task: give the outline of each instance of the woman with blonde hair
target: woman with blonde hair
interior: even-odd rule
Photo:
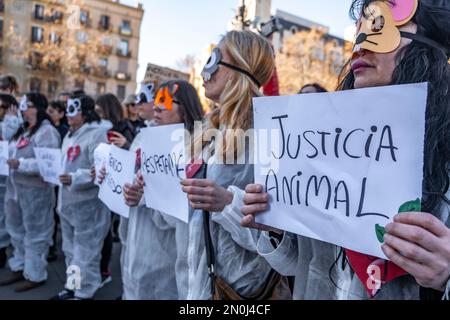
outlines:
[[[191,213],[191,220],[189,226],[187,255],[188,273],[188,286],[187,299],[221,299],[262,298],[261,293],[266,286],[271,274],[271,268],[265,260],[258,256],[255,246],[260,231],[246,229],[240,226],[242,215],[238,212],[226,209],[234,202],[232,188],[243,188],[254,180],[252,160],[248,146],[240,148],[234,144],[240,133],[253,128],[252,98],[262,95],[260,88],[270,80],[274,69],[273,51],[268,41],[251,31],[231,31],[224,36],[218,47],[214,49],[202,73],[206,96],[218,105],[204,125],[204,133],[201,140],[203,165],[205,179],[189,179],[182,181],[183,191],[188,194]],[[208,139],[212,129],[215,130],[215,140]]]

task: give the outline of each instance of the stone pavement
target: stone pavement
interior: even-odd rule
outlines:
[[[14,289],[17,284],[0,288],[0,300],[46,300],[55,295],[62,290],[65,282],[65,270],[64,257],[60,247],[61,242],[59,239],[58,258],[56,261],[49,263],[47,268],[48,272],[48,279],[45,285],[27,292],[21,293],[14,292]],[[107,284],[97,292],[95,299],[98,300],[114,300],[121,295],[122,288],[120,270],[120,264],[119,260],[121,247],[120,243],[114,243],[113,251],[110,266],[112,273],[112,282]],[[0,277],[2,277],[8,273],[10,269],[4,268],[6,269],[0,269]]]

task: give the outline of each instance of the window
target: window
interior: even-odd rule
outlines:
[[[3,38],[3,20],[0,20],[0,39]]]
[[[34,43],[39,43],[43,42],[43,28],[39,27],[32,26],[32,37],[31,41]]]
[[[124,56],[128,56],[129,52],[129,44],[127,40],[121,40],[119,44],[119,55]]]
[[[86,32],[82,31],[79,31],[77,34],[77,41],[80,43],[86,43],[87,41],[87,37],[88,37]]]
[[[100,94],[104,94],[106,91],[106,84],[102,82],[98,82],[97,85],[97,92],[98,96]]]
[[[124,85],[118,85],[117,88],[117,96],[120,101],[123,101],[125,99],[126,93],[126,86]]]
[[[47,89],[48,95],[52,96],[56,94],[58,86],[58,82],[57,81],[49,80],[48,82]]]
[[[90,21],[89,16],[89,12],[85,10],[80,10],[80,23],[85,26],[88,26]]]
[[[39,4],[35,4],[34,11],[34,19],[40,20],[44,20],[44,12],[45,10],[43,5]]]
[[[108,59],[106,58],[100,58],[98,61],[98,66],[103,68],[107,68],[108,66]]]
[[[126,60],[120,60],[119,62],[119,66],[118,71],[121,73],[127,73],[128,71],[128,60],[124,59]]]
[[[4,64],[3,63],[3,47],[0,47],[0,65]]]
[[[0,12],[4,12],[4,0],[0,0]]]
[[[41,92],[41,87],[42,83],[40,79],[38,78],[31,78],[30,81],[30,92]]]
[[[100,29],[105,30],[109,30],[110,28],[110,17],[106,15],[102,15],[101,17],[100,24]]]
[[[123,20],[120,28],[120,32],[122,35],[131,36],[132,34],[131,24],[130,21],[126,20]]]
[[[59,34],[57,32],[53,31],[50,34],[49,38],[51,43],[55,44],[59,44],[61,42],[61,38]]]

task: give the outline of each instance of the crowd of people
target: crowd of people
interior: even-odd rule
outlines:
[[[217,106],[205,116],[195,87],[183,80],[143,84],[136,96],[127,97],[122,103],[111,93],[93,99],[82,91],[61,93],[58,100],[49,102],[43,94],[30,92],[17,99],[19,89],[14,77],[5,75],[0,78],[0,103],[1,139],[9,142],[9,177],[0,177],[0,202],[0,268],[7,263],[11,272],[0,280],[0,287],[17,283],[16,292],[22,292],[44,285],[47,279],[47,262],[56,259],[56,233],[60,228],[68,281],[65,287],[51,299],[58,300],[78,300],[93,299],[97,291],[111,279],[109,264],[114,240],[122,242],[120,261],[123,292],[121,298],[129,300],[157,299],[190,300],[223,299],[227,300],[304,299],[439,299],[450,294],[450,193],[449,189],[450,149],[450,65],[450,7],[448,1],[438,0],[386,1],[354,0],[350,10],[359,28],[352,59],[344,66],[338,91],[401,84],[428,82],[429,89],[427,106],[423,180],[422,212],[399,215],[387,226],[383,251],[392,263],[406,271],[405,275],[386,280],[375,294],[370,294],[355,273],[344,248],[256,223],[254,217],[268,209],[270,199],[261,185],[254,184],[253,162],[248,147],[239,154],[231,138],[223,144],[194,132],[194,122],[201,121],[204,129],[230,130],[247,130],[253,127],[252,99],[262,95],[261,87],[270,82],[275,70],[274,52],[268,40],[250,31],[231,31],[225,34],[203,70],[205,94]],[[94,167],[94,151],[100,143],[108,143],[140,155],[141,145],[159,142],[142,140],[141,128],[182,123],[191,134],[186,147],[200,152],[191,154],[202,163],[189,169],[190,175],[180,183],[189,200],[190,219],[189,224],[145,205],[144,180],[137,160],[134,180],[123,186],[125,203],[131,207],[129,218],[115,216],[98,197],[99,185],[105,180],[105,170],[97,173]],[[35,147],[58,148],[62,149],[64,174],[60,176],[61,187],[48,184],[40,176],[34,151]],[[300,89],[299,94],[327,92],[319,84],[309,84]],[[232,162],[220,162],[230,152],[235,155]],[[71,281],[73,274],[80,274],[80,282],[74,286]],[[396,32],[382,32],[392,27]]]

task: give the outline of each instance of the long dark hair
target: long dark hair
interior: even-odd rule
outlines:
[[[408,45],[402,48],[396,56],[397,65],[393,73],[391,84],[403,84],[429,82],[429,89],[426,116],[426,130],[425,135],[423,195],[422,202],[422,211],[431,213],[439,217],[442,204],[450,202],[445,195],[449,188],[450,134],[450,98],[450,67],[447,56],[440,50],[417,41],[413,41]],[[417,33],[433,40],[447,48],[450,48],[450,1],[442,0],[420,0],[416,14],[412,20],[417,26]],[[338,90],[353,89],[355,79],[348,62],[342,74]],[[351,17],[356,21],[362,15],[365,7],[376,0],[353,0],[350,12]]]
[[[13,94],[18,92],[19,88],[18,82],[17,81],[15,77],[11,75],[4,75],[0,76],[0,90],[4,91],[8,91]]]
[[[84,122],[89,124],[93,122],[98,122],[99,124],[101,120],[99,116],[96,112],[95,109],[95,105],[96,103],[93,98],[87,95],[83,94],[77,95],[78,94],[73,94],[70,99],[79,99],[81,103],[82,115]]]
[[[2,107],[6,109],[8,109],[12,107],[13,106],[18,106],[18,103],[14,96],[13,96],[9,94],[0,94],[0,100],[2,103]]]
[[[162,84],[158,90],[167,87],[171,87],[176,84],[180,88],[176,91],[175,96],[176,100],[180,102],[181,106],[178,110],[181,117],[185,125],[186,130],[192,133],[194,128],[194,121],[202,121],[203,117],[203,112],[201,103],[197,93],[194,87],[188,82],[184,80],[173,80]]]
[[[61,112],[65,115],[61,118],[60,122],[60,125],[68,125],[67,117],[66,116],[66,106],[64,102],[56,100],[54,100],[50,102],[50,107],[58,111],[59,112]]]
[[[96,105],[98,105],[102,110],[106,120],[109,120],[115,126],[119,124],[120,122],[124,120],[124,114],[121,103],[116,96],[110,93],[108,93],[98,97],[96,101]]]
[[[27,93],[26,96],[27,100],[33,103],[34,106],[37,110],[37,120],[36,125],[31,128],[29,132],[31,138],[39,129],[42,124],[45,120],[48,120],[50,124],[52,123],[46,111],[48,106],[48,102],[47,98],[43,95],[39,93]],[[18,130],[14,136],[13,139],[17,140],[21,135],[29,129],[29,123],[25,122]]]

